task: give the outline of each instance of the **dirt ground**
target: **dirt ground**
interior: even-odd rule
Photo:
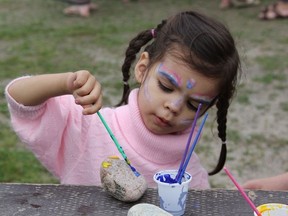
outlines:
[[[262,21],[257,18],[257,15],[263,6],[270,4],[274,1],[261,1],[262,4],[256,7],[242,8],[233,8],[220,13],[214,10],[215,15],[221,18],[229,26],[235,37],[242,62],[242,67],[243,75],[236,95],[231,105],[228,116],[227,131],[227,146],[228,152],[226,165],[241,184],[252,178],[261,178],[275,175],[283,172],[288,171],[288,161],[287,157],[288,147],[288,87],[287,83],[288,73],[288,48],[287,19],[268,21]],[[205,167],[209,170],[213,169],[217,163],[220,151],[221,144],[217,135],[217,125],[212,111],[209,117],[210,127],[205,127],[204,135],[196,148],[196,151]],[[210,182],[212,187],[218,187],[227,188],[234,187],[226,175],[222,170],[220,173],[210,177]]]
[[[288,126],[287,107],[287,100],[288,90],[286,81],[281,80],[268,84],[254,81],[253,79],[263,75],[263,70],[256,64],[252,64],[253,60],[260,52],[261,47],[259,50],[251,49],[246,54],[247,59],[253,59],[244,63],[243,71],[245,75],[242,80],[238,92],[231,105],[228,120],[228,141],[227,143],[228,153],[226,165],[229,168],[241,184],[250,179],[267,177],[288,171],[288,161],[287,157],[288,147],[288,137],[287,132]],[[220,150],[221,143],[219,143],[215,129],[216,123],[214,123],[213,130],[213,137],[208,129],[205,133],[204,141],[198,144],[202,145],[197,152],[204,164],[211,170],[216,164]],[[209,178],[212,187],[222,187],[227,188],[234,187],[223,171]],[[241,97],[250,99],[247,102],[241,103],[239,101]],[[288,67],[280,72],[288,75]],[[218,147],[211,148],[211,144]]]

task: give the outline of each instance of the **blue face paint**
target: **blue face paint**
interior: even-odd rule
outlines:
[[[180,77],[178,77],[177,73],[172,71],[168,71],[170,70],[164,66],[163,63],[161,63],[158,68],[157,70],[159,74],[167,78],[174,86],[179,87],[181,85],[181,81]]]
[[[187,89],[192,89],[193,86],[191,82],[187,81],[187,86],[186,84]]]
[[[174,77],[170,74],[167,74],[167,73],[163,71],[159,71],[159,75],[160,74],[168,79],[173,85],[178,87],[178,84]]]
[[[186,84],[186,88],[189,89],[191,89],[195,86],[196,82],[192,79],[190,80],[188,80]]]

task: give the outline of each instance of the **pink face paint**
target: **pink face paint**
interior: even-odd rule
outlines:
[[[171,83],[177,87],[180,87],[182,85],[182,81],[178,74],[174,71],[170,70],[169,68],[165,67],[163,63],[161,63],[158,68],[157,70],[159,74],[167,78]]]
[[[204,96],[203,94],[203,96],[199,94],[195,94],[191,95],[191,98],[196,100],[202,103],[206,104],[210,104],[214,98],[208,97],[210,96]]]
[[[184,100],[183,98],[180,98],[174,101],[172,101],[172,105],[176,107],[180,107]]]
[[[151,78],[147,77],[146,79],[147,79],[145,83],[144,81],[144,87],[143,85],[144,90],[144,94],[148,101],[151,101],[151,96],[149,90],[148,84],[148,80]]]
[[[191,79],[187,81],[186,86],[187,89],[192,89],[195,85],[196,84],[195,80]]]

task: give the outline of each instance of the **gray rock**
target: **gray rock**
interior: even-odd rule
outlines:
[[[136,200],[140,199],[145,192],[147,188],[147,183],[145,179],[141,174],[137,177],[128,165],[124,160],[120,160],[117,156],[111,156],[102,162],[102,165],[100,171],[101,182],[104,189],[111,195],[120,201],[129,202],[138,201]]]
[[[171,216],[173,215],[165,211],[157,206],[151,204],[145,203],[140,203],[142,204],[137,204],[131,207],[128,212],[127,216]]]

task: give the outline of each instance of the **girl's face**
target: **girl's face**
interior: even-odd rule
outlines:
[[[207,109],[213,100],[218,94],[217,84],[218,84],[217,80],[213,80],[203,76],[196,71],[192,70],[171,56],[167,56],[163,61],[156,64],[148,70],[147,66],[149,62],[148,53],[143,52],[135,68],[135,76],[137,80],[141,84],[138,97],[138,103],[142,119],[146,127],[152,132],[156,134],[167,134],[179,132],[191,127],[198,106],[201,102],[202,106],[200,113],[201,115]]]

